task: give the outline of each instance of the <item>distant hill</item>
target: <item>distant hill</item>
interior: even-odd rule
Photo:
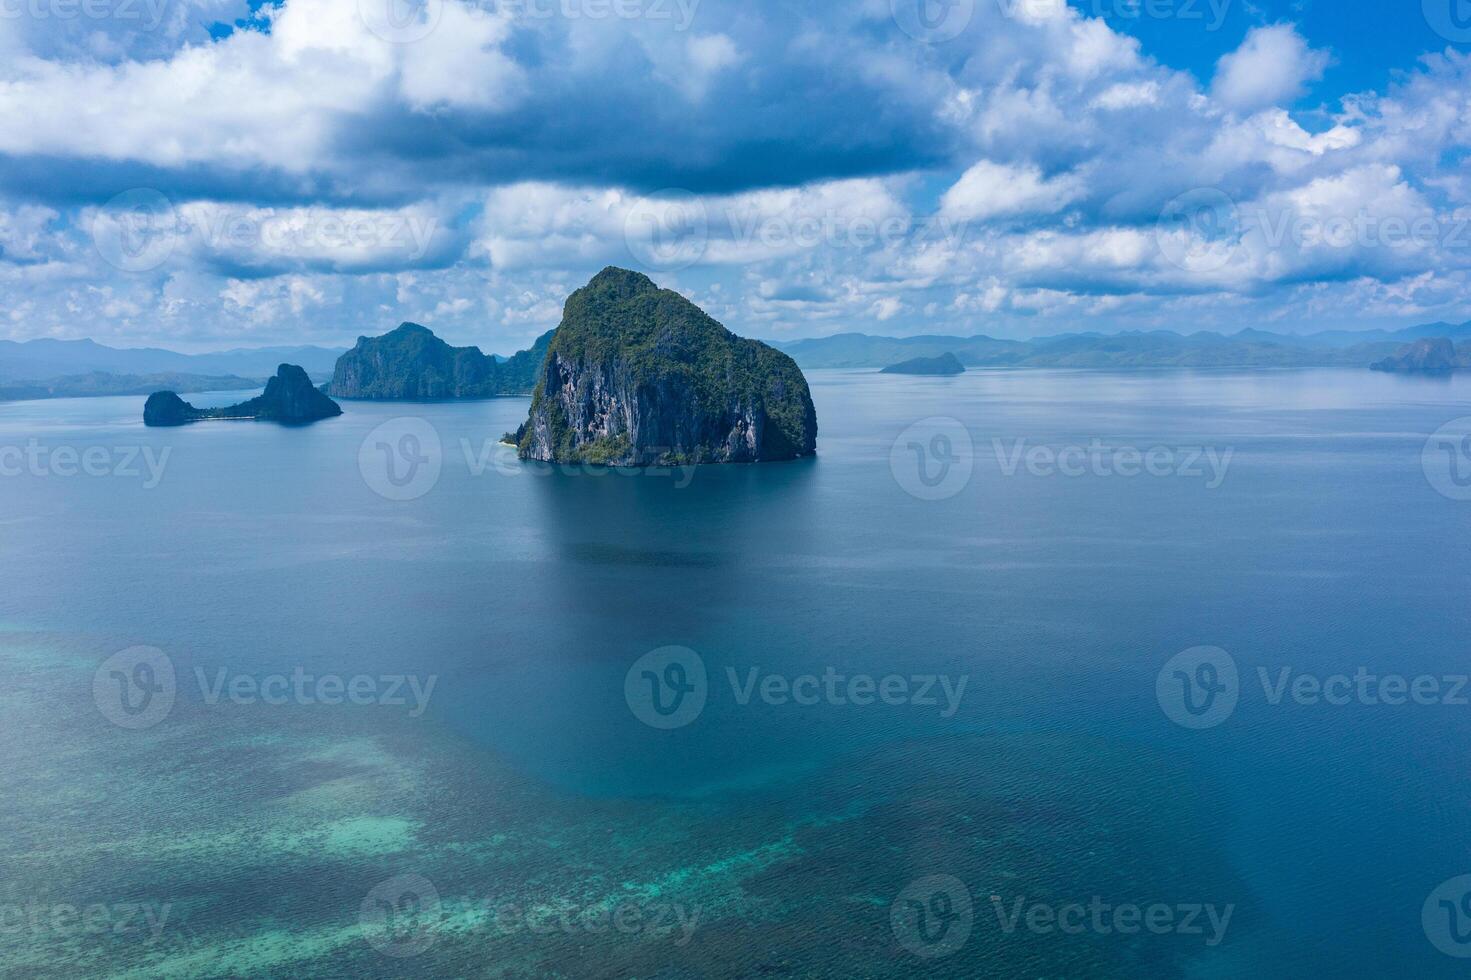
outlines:
[[[310,346],[239,349],[192,355],[155,348],[113,348],[88,340],[39,339],[25,342],[0,341],[0,381],[31,381],[75,376],[99,372],[117,375],[148,375],[168,373],[199,376],[234,376],[248,378],[264,378],[272,376],[281,362],[300,365],[312,376],[324,379],[331,376],[336,360],[344,350]]]
[[[247,390],[260,387],[265,383],[261,380],[230,375],[221,376],[169,373],[142,375],[120,375],[97,371],[79,375],[72,375],[37,381],[0,381],[0,401],[6,401],[99,396],[144,395],[163,389],[188,393],[193,392]]]

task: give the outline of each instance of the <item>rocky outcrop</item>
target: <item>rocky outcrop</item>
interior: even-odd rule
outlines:
[[[513,436],[522,459],[624,466],[787,460],[815,453],[816,415],[805,378],[791,357],[757,341],[737,337],[680,294],[660,288],[642,274],[609,267],[568,298],[539,375],[528,419]]]
[[[952,353],[947,352],[935,357],[921,357],[908,360],[883,368],[880,373],[939,376],[955,375],[964,373],[965,369],[959,359]]]
[[[1371,370],[1394,373],[1447,374],[1464,365],[1452,341],[1447,338],[1429,338],[1416,341],[1401,348],[1392,355],[1371,365]]]
[[[520,352],[503,362],[483,353],[476,347],[453,347],[433,334],[427,327],[407,322],[387,334],[374,338],[360,337],[355,347],[339,357],[329,391],[334,397],[353,399],[399,400],[435,400],[474,399],[530,393],[552,334],[543,335],[530,350]]]
[[[197,409],[171,391],[155,392],[147,398],[144,410],[144,423],[149,426],[175,426],[206,419],[255,419],[273,421],[285,424],[302,424],[341,415],[343,411],[337,404],[314,385],[302,367],[284,364],[279,366],[276,375],[268,381],[264,392],[257,397],[233,406],[214,409]]]

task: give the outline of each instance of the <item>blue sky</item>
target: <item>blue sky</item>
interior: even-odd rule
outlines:
[[[0,337],[57,336],[194,349],[292,342],[343,344],[412,318],[453,341],[510,352],[556,324],[565,295],[607,263],[638,268],[690,296],[740,334],[780,339],[845,331],[1033,336],[1076,330],[1259,328],[1293,332],[1471,319],[1471,192],[1463,162],[1471,131],[1471,4],[1464,0],[1246,2],[1230,0],[922,0],[283,0],[87,0],[0,0]]]

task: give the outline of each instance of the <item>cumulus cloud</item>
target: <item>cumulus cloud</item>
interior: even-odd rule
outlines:
[[[1280,24],[1252,29],[1237,50],[1222,57],[1218,63],[1211,90],[1214,98],[1227,108],[1248,111],[1291,102],[1303,93],[1308,82],[1320,79],[1331,61],[1328,51],[1312,49],[1292,25]]]

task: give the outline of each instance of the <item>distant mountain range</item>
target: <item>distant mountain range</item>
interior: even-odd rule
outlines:
[[[852,333],[768,344],[789,354],[802,368],[880,368],[916,358],[934,358],[951,352],[967,367],[1199,368],[1363,367],[1395,357],[1405,345],[1433,337],[1471,343],[1471,324],[1430,323],[1397,331],[1329,331],[1299,336],[1248,329],[1229,335],[1207,332],[1184,335],[1170,331],[1066,334],[1023,340],[935,335],[898,338]],[[142,394],[162,389],[184,392],[260,388],[282,363],[299,365],[318,383],[330,379],[346,349],[315,346],[269,347],[189,355],[158,348],[113,348],[88,340],[41,339],[23,342],[0,341],[0,400]],[[497,355],[482,355],[487,364],[512,368],[545,350],[545,335],[534,349],[510,359]],[[520,375],[487,367],[484,373]]]
[[[243,349],[192,355],[154,348],[113,348],[88,340],[39,339],[24,342],[0,341],[0,382],[26,381],[35,382],[101,372],[109,374],[142,376],[158,374],[205,376],[236,376],[242,378],[264,379],[273,376],[282,362],[299,365],[311,375],[323,379],[330,377],[342,349],[308,346]]]
[[[121,375],[95,371],[84,374],[63,376],[37,382],[25,381],[0,381],[0,401],[103,396],[147,395],[160,390],[189,393],[194,392],[247,390],[260,387],[265,383],[258,379],[244,378],[233,375],[216,376],[170,373],[139,375]]]
[[[1333,331],[1307,335],[1278,334],[1249,328],[1232,335],[1206,332],[1184,335],[1172,331],[1068,334],[1022,341],[997,339],[981,335],[966,337],[937,335],[897,338],[848,333],[813,339],[770,342],[792,356],[803,368],[852,368],[883,367],[910,359],[953,353],[968,367],[1067,367],[1090,368],[1220,367],[1363,367],[1394,354],[1402,345],[1428,337],[1471,339],[1470,322],[1459,325],[1435,323],[1394,331]]]

